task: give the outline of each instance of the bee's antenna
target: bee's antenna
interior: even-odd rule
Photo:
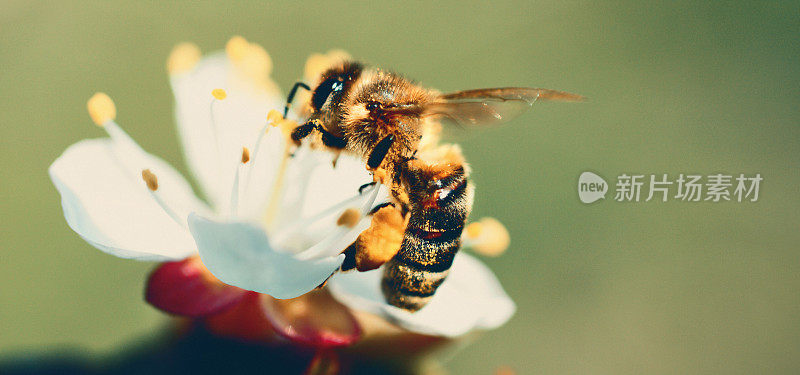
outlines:
[[[303,88],[310,91],[312,89],[308,85],[298,80],[293,86],[288,95],[285,106],[283,116],[285,119],[288,114],[288,111],[291,106],[293,100],[298,88]]]

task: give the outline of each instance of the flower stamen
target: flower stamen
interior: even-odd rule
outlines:
[[[211,138],[213,139],[215,151],[217,156],[216,161],[218,174],[222,175],[223,168],[220,161],[222,157],[220,146],[220,139],[218,135],[218,126],[216,116],[215,105],[227,98],[227,94],[224,89],[216,88],[218,89],[213,89],[211,93],[213,98],[209,105],[210,126]]]
[[[302,259],[311,259],[320,256],[332,256],[334,252],[338,252],[344,249],[338,249],[335,245],[339,243],[341,239],[348,235],[351,232],[359,230],[358,223],[350,227],[344,227],[340,226],[335,228],[324,238],[316,244],[304,251],[298,256]],[[371,187],[372,193],[368,199],[368,201],[361,210],[359,217],[363,218],[370,212],[382,185],[376,184]]]
[[[462,236],[463,241],[462,246],[466,248],[470,248],[475,252],[485,256],[498,256],[505,252],[510,243],[510,237],[508,232],[504,225],[494,218],[489,217],[485,217],[477,221],[467,225]]]
[[[182,220],[178,214],[166,204],[158,191],[159,185],[157,176],[149,169],[143,169],[141,172],[141,176],[147,187],[151,196],[167,215],[177,224],[183,227],[187,227],[185,220]]]
[[[240,36],[233,36],[227,43],[225,47],[226,53],[231,60],[236,61],[243,59],[249,47],[249,42],[244,38]]]
[[[167,62],[167,70],[170,75],[180,74],[192,70],[201,59],[201,52],[198,46],[192,43],[184,42],[186,43],[181,43],[175,46],[169,56]]]
[[[250,152],[248,148],[247,147],[243,147],[242,156],[241,160],[242,164],[247,164],[250,160]]]
[[[300,230],[301,230],[315,223],[321,219],[341,211],[344,207],[352,206],[364,197],[360,194],[340,202],[312,216],[308,217],[299,218],[277,230],[277,234],[275,237],[277,243],[284,239]],[[358,210],[352,208],[348,208],[356,211],[358,214]]]
[[[337,220],[337,226],[343,226],[349,228],[353,228],[358,223],[361,218],[360,212],[356,209],[352,208],[348,208],[341,214]]]
[[[221,101],[227,98],[227,94],[225,90],[220,88],[218,88],[212,90],[212,96],[218,100]]]
[[[238,73],[246,80],[257,85],[257,86],[265,89],[269,92],[277,92],[278,88],[270,78],[273,65],[271,58],[265,49],[258,44],[249,42],[244,38],[240,36],[234,36],[227,43],[225,49],[227,56],[236,68]]]
[[[283,186],[286,175],[288,165],[291,154],[288,150],[285,150],[282,158],[271,190],[272,194],[269,199],[266,212],[264,218],[264,220],[267,226],[271,226],[277,215],[278,211],[279,202],[283,192],[280,187]],[[295,157],[299,152],[305,150],[302,146],[294,153]]]
[[[256,167],[254,167],[263,138],[269,132],[270,128],[276,126],[274,121],[270,116],[274,114],[271,112],[278,112],[275,110],[271,110],[268,114],[267,119],[267,123],[262,129],[259,133],[257,137],[252,155],[253,164],[252,162],[249,170],[245,179],[245,187],[249,186],[252,170]],[[248,155],[249,158],[249,152]]]
[[[121,128],[114,120],[116,116],[116,108],[112,99],[104,93],[98,92],[87,101],[87,109],[94,123],[103,128],[112,140],[115,143],[127,152],[140,155],[145,153],[133,139],[126,133]],[[119,161],[127,168],[135,172],[139,170],[140,166],[133,166],[126,158]]]
[[[237,166],[235,172],[233,185],[231,194],[230,211],[230,216],[235,217],[238,213],[239,204],[240,184],[241,169],[249,162],[250,158],[250,153],[248,147],[243,147],[242,150],[241,160],[241,164]]]
[[[107,123],[114,120],[116,116],[116,108],[114,102],[106,93],[98,92],[93,95],[87,102],[87,108],[92,121],[97,125],[103,127]]]
[[[143,171],[142,169],[142,177],[146,184],[149,190],[153,191],[157,191],[158,187],[158,181],[156,175],[153,173],[148,169],[144,169]]]

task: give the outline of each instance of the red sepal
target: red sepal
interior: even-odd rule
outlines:
[[[241,300],[246,293],[245,290],[222,283],[207,270],[198,257],[192,257],[179,261],[162,263],[151,274],[148,279],[145,292],[146,301],[159,309],[172,314],[191,317],[202,317],[218,313],[232,306]]]
[[[359,340],[362,334],[362,330],[356,319],[347,307],[338,302],[325,290],[316,290],[296,298],[283,300],[275,299],[266,295],[261,295],[261,306],[273,328],[278,334],[298,344],[318,348],[327,348],[351,345]]]
[[[258,342],[265,343],[276,342],[278,338],[275,333],[270,322],[266,318],[265,313],[261,307],[261,295],[255,292],[248,292],[240,302],[234,306],[221,313],[205,318],[205,325],[208,330],[216,335],[235,339],[247,342]]]

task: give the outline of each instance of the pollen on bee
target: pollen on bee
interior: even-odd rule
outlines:
[[[361,217],[359,210],[354,208],[349,208],[343,212],[337,220],[337,226],[344,226],[348,228],[353,228],[357,224]]]
[[[189,71],[197,64],[201,57],[201,52],[198,46],[192,43],[185,42],[177,45],[172,49],[167,61],[167,69],[169,74],[177,74]]]
[[[92,120],[97,126],[102,126],[106,123],[115,119],[116,115],[116,108],[114,103],[110,97],[106,94],[101,92],[98,92],[91,97],[87,102],[87,109]]]
[[[219,101],[226,99],[227,95],[226,91],[224,89],[218,88],[212,90],[212,96],[218,100],[221,100]]]
[[[363,103],[358,103],[348,108],[348,117],[356,122],[362,121],[370,116],[370,111],[366,109],[366,105]]]
[[[154,191],[158,190],[158,181],[156,175],[153,173],[148,169],[145,169],[141,171],[142,178],[145,182],[149,190]]]
[[[494,218],[488,217],[483,217],[480,221],[469,224],[465,229],[465,234],[467,239],[471,244],[472,249],[478,253],[487,256],[498,256],[505,252],[510,243],[510,237],[508,232],[504,225]]]
[[[355,263],[358,270],[363,272],[377,268],[391,259],[399,250],[404,237],[404,233],[407,225],[406,220],[398,209],[393,206],[387,206],[381,208],[373,214],[371,223],[369,228],[360,234],[356,241]]]
[[[250,159],[250,152],[248,148],[247,147],[243,147],[241,159],[242,164],[246,164]]]

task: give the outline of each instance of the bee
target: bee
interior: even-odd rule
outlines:
[[[341,269],[365,271],[385,265],[381,288],[386,300],[391,305],[411,311],[417,311],[426,305],[447,276],[461,242],[460,238],[472,206],[474,189],[469,180],[469,168],[457,146],[438,144],[439,120],[445,120],[465,126],[493,124],[506,121],[522,113],[538,100],[581,101],[581,95],[546,89],[514,87],[470,90],[445,94],[421,86],[399,75],[351,61],[345,61],[334,65],[322,73],[313,88],[299,81],[290,92],[284,112],[285,117],[298,88],[311,90],[307,121],[291,130],[291,138],[297,143],[312,134],[317,134],[316,141],[333,151],[353,154],[363,159],[375,180],[389,187],[392,201],[373,210],[371,225],[344,252],[347,257]]]

